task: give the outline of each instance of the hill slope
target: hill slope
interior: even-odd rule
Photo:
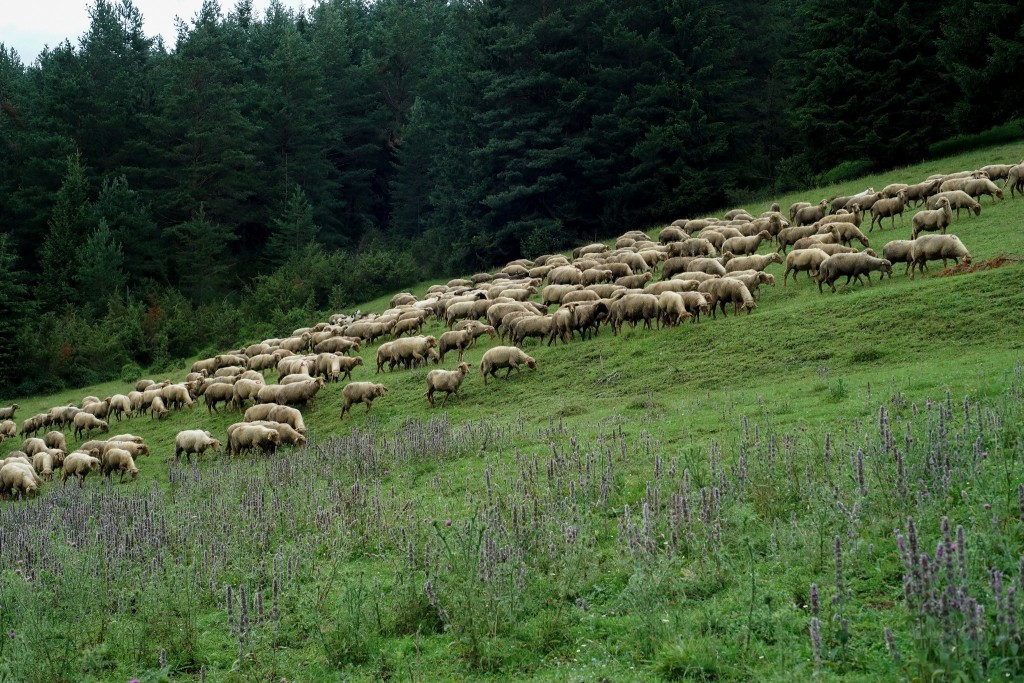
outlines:
[[[2,589],[16,609],[6,613],[18,658],[8,665],[17,677],[73,622],[84,624],[70,653],[40,669],[40,680],[107,680],[114,676],[196,680],[204,665],[212,681],[286,676],[302,680],[335,680],[340,669],[357,681],[397,675],[423,680],[514,677],[523,680],[777,679],[810,678],[818,667],[841,679],[874,679],[891,669],[881,628],[892,627],[906,675],[945,670],[975,675],[1021,674],[1021,664],[989,579],[993,568],[1020,591],[1017,560],[1024,552],[1018,500],[1024,291],[1024,202],[985,202],[981,217],[963,217],[953,228],[980,262],[1010,256],[1002,267],[910,281],[901,274],[870,287],[842,287],[835,296],[799,282],[766,288],[755,313],[650,332],[639,328],[565,346],[527,346],[540,368],[484,386],[476,372],[465,381],[462,403],[431,411],[423,398],[425,370],[380,375],[391,391],[371,409],[339,422],[340,388],[328,386],[307,418],[314,446],[298,454],[185,467],[170,462],[175,432],[201,426],[221,435],[238,413],[207,416],[200,405],[158,424],[144,417],[115,427],[144,436],[155,449],[135,484],[48,491],[37,502],[0,508]],[[963,570],[906,592],[893,528],[906,529],[908,515],[918,520],[921,553],[935,548],[943,516],[965,528],[969,553]],[[1014,146],[924,164],[780,202],[831,196],[1021,157]],[[964,586],[987,610],[983,635],[972,639],[969,618],[929,608],[947,586]],[[106,396],[128,385],[113,383],[52,396],[19,399],[21,417],[91,394]],[[248,591],[248,628],[241,627],[239,607],[227,612],[225,584]],[[902,227],[871,233],[873,247],[910,236],[910,213]],[[821,650],[807,634],[814,615],[809,585],[819,586]],[[89,581],[104,566],[104,595],[74,593],[75,581]],[[374,346],[354,377],[372,378]],[[474,368],[489,341],[466,353]],[[35,583],[25,584],[20,566],[30,566]],[[950,638],[963,645],[950,660]],[[265,602],[257,619],[254,592]]]

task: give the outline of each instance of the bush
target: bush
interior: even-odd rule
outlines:
[[[856,179],[868,174],[874,169],[874,165],[872,161],[868,159],[858,159],[843,162],[821,175],[818,179],[819,183],[825,185],[835,184]]]

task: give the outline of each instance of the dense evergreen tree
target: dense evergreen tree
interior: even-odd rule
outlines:
[[[85,298],[86,294],[77,290],[74,276],[81,257],[79,245],[90,236],[95,224],[94,214],[88,195],[88,184],[80,153],[67,156],[66,173],[61,187],[57,194],[56,201],[49,223],[49,230],[40,248],[38,260],[41,272],[39,297],[48,310],[55,310],[69,304],[79,302]]]
[[[5,233],[0,233],[0,391],[10,392],[25,366],[23,353],[19,338],[25,332],[33,307],[28,295],[26,274],[17,268],[17,255],[9,235]]]

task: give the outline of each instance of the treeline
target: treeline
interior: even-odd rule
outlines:
[[[25,392],[96,380],[153,366],[301,323],[315,311],[356,303],[430,275],[473,271],[514,258],[723,206],[759,191],[783,191],[805,186],[826,174],[856,173],[920,159],[929,144],[953,134],[978,131],[1023,115],[1024,5],[1010,1],[724,0],[327,0],[299,14],[275,4],[259,17],[248,0],[226,9],[212,1],[180,28],[173,47],[146,35],[142,14],[127,0],[96,0],[85,35],[47,50],[30,66],[5,47],[0,56],[0,390]]]

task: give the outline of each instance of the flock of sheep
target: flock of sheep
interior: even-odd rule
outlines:
[[[211,414],[223,407],[241,412],[243,419],[227,428],[226,444],[231,455],[306,444],[302,407],[315,407],[317,394],[329,384],[350,379],[364,359],[357,355],[365,346],[390,337],[376,348],[376,373],[443,363],[447,353],[457,353],[455,370],[433,369],[426,374],[426,400],[433,408],[435,393],[456,397],[470,370],[463,355],[480,337],[501,338],[501,345],[486,350],[478,366],[485,383],[500,370],[537,369],[537,362],[520,348],[528,338],[566,343],[596,335],[603,324],[618,334],[623,325],[675,326],[687,320],[696,323],[702,314],[755,309],[761,285],[776,285],[766,268],[785,259],[784,287],[790,273],[804,272],[832,290],[840,277],[859,282],[873,272],[891,276],[893,263],[905,263],[911,277],[933,260],[971,262],[970,253],[956,236],[946,232],[962,209],[981,214],[980,197],[1002,198],[1005,187],[1024,196],[1024,162],[928,178],[914,185],[897,184],[827,201],[793,204],[785,217],[777,204],[758,218],[738,209],[719,217],[677,221],[660,231],[657,242],[641,231],[626,232],[611,247],[601,242],[575,248],[571,260],[562,254],[512,261],[497,273],[482,273],[430,287],[423,300],[407,292],[395,295],[383,313],[330,316],[329,321],[194,363],[183,382],[140,380],[133,391],[104,398],[86,396],[79,405],[58,406],[24,420],[21,426],[22,447],[0,461],[0,496],[32,494],[58,469],[81,484],[90,472],[138,476],[135,459],[151,452],[141,438],[129,434],[91,441],[93,431],[109,432],[109,421],[147,414],[157,421],[202,399]],[[870,212],[869,234],[888,217],[892,226],[911,204],[927,206],[912,218],[912,239],[887,242],[878,258],[861,227]],[[175,460],[222,449],[221,441],[203,429],[180,431],[175,438]],[[388,391],[384,384],[351,380],[342,388],[341,420],[356,404],[370,405]],[[17,436],[16,404],[0,409],[0,440]],[[450,328],[438,337],[419,334],[432,317]],[[53,426],[87,440],[71,452],[64,433]],[[277,372],[277,384],[267,382],[266,372]],[[775,246],[763,254],[755,253],[766,243]]]

